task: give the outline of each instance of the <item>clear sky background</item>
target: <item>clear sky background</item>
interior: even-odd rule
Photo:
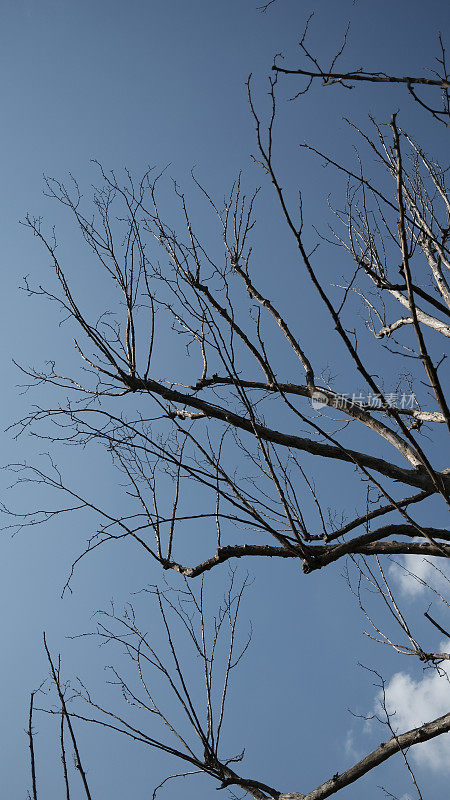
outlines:
[[[61,249],[87,305],[101,310],[103,283],[92,273],[75,233],[61,210],[42,196],[43,173],[62,179],[71,171],[87,194],[97,178],[91,159],[99,159],[107,169],[129,169],[138,176],[150,165],[163,168],[191,193],[190,168],[221,199],[241,168],[250,188],[264,181],[249,155],[257,149],[244,86],[249,73],[253,72],[257,101],[264,101],[264,82],[275,52],[283,51],[293,64],[297,57],[296,44],[310,11],[317,7],[312,37],[317,53],[334,52],[350,18],[352,25],[347,65],[410,75],[433,63],[438,31],[448,29],[450,13],[445,0],[418,1],[322,0],[318,3],[278,0],[265,15],[257,11],[257,0],[164,0],[78,0],[4,0],[0,4],[0,80],[2,148],[0,154],[0,252],[2,272],[2,389],[0,405],[4,429],[33,405],[55,401],[44,389],[21,393],[22,377],[11,361],[38,366],[50,358],[73,361],[71,339],[54,308],[19,291],[22,277],[52,286],[48,259],[19,220],[29,211],[56,225]],[[356,662],[383,667],[386,680],[407,667],[362,638],[362,620],[342,576],[342,565],[305,578],[296,563],[250,564],[254,578],[242,616],[254,622],[254,642],[234,684],[227,733],[231,751],[247,750],[242,772],[289,791],[308,791],[388,737],[385,731],[370,730],[347,712],[370,713],[375,701],[374,681]],[[61,652],[66,676],[80,675],[105,699],[103,665],[113,659],[89,643],[64,638],[91,628],[91,614],[112,599],[125,604],[131,593],[158,579],[158,571],[130,547],[111,547],[83,562],[72,583],[73,593],[59,599],[69,568],[90,532],[92,521],[64,516],[43,527],[26,529],[13,538],[6,531],[0,540],[0,588],[2,615],[0,718],[0,781],[4,797],[24,799],[29,783],[26,729],[29,693],[47,674],[41,641],[44,628],[54,652]],[[346,187],[296,147],[305,140],[350,163],[355,153],[342,116],[360,121],[369,111],[384,122],[402,105],[401,123],[421,138],[427,121],[394,90],[376,87],[350,92],[318,88],[301,101],[283,105],[276,157],[280,174],[303,185],[305,222],[326,226],[326,196]],[[269,185],[265,185],[258,212],[258,254],[261,281],[274,298],[284,298],[288,316],[297,320],[301,335],[310,337],[313,355],[337,372],[340,349],[325,337],[331,328],[315,296],[295,283],[294,251],[281,222]],[[170,759],[97,731],[82,729],[79,740],[95,798],[151,797],[152,788],[174,769]],[[72,451],[60,460],[69,479],[113,508],[121,507],[114,473],[100,451],[88,456]],[[56,730],[43,718],[36,723],[40,797],[62,797]],[[401,795],[410,788],[398,761],[341,794],[350,800],[379,798],[381,783]],[[445,796],[450,755],[445,751],[417,767],[428,797]],[[33,461],[44,448],[38,441],[2,434],[2,462]],[[215,787],[202,778],[163,788],[161,797],[215,798]],[[39,487],[23,487],[8,495],[11,476],[3,475],[4,502],[21,511],[39,503]],[[417,694],[440,714],[441,688],[423,683],[423,674],[410,667]],[[169,363],[173,378],[182,366],[183,351],[172,353],[169,343],[157,356],[157,365]],[[345,470],[330,482],[329,505],[345,494]],[[151,612],[144,596],[135,600],[145,627],[151,627]],[[438,156],[445,154],[445,133],[434,126],[433,145]],[[422,613],[423,600],[404,587],[409,602]],[[217,598],[226,579],[225,568],[210,592]],[[192,204],[200,221],[202,206],[193,194]],[[161,194],[170,204],[170,182]],[[280,265],[286,268],[289,278],[280,281]],[[206,217],[204,237],[213,236]],[[340,261],[331,267],[340,276]]]

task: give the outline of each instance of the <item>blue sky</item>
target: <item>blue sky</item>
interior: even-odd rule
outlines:
[[[246,76],[252,71],[257,103],[265,103],[265,81],[274,53],[282,50],[293,64],[297,60],[296,41],[314,4],[278,0],[265,15],[257,12],[257,0],[200,0],[60,1],[5,0],[1,5],[0,48],[0,92],[2,107],[2,150],[0,156],[0,248],[3,275],[1,415],[4,429],[32,406],[55,400],[44,388],[22,393],[23,378],[11,361],[39,366],[49,358],[73,364],[72,340],[56,309],[18,290],[26,274],[34,284],[52,285],[48,259],[27,230],[18,224],[27,212],[43,216],[46,225],[56,224],[62,254],[87,308],[95,308],[105,286],[94,273],[66,215],[42,195],[44,173],[59,178],[74,174],[87,196],[98,175],[90,160],[98,158],[107,169],[129,169],[138,176],[150,165],[168,169],[161,200],[171,206],[170,176],[190,192],[193,210],[208,242],[215,235],[190,179],[190,168],[221,199],[241,168],[249,188],[265,182],[251,158],[256,142],[245,91]],[[255,577],[242,617],[254,621],[254,642],[236,680],[226,735],[236,750],[248,748],[244,772],[288,791],[306,791],[369,750],[375,739],[346,710],[362,713],[372,710],[375,694],[371,677],[357,666],[358,661],[377,666],[378,651],[361,636],[361,618],[338,567],[305,578],[294,563],[250,565]],[[1,537],[0,580],[3,626],[0,750],[2,785],[8,797],[24,797],[29,783],[25,730],[29,692],[47,675],[41,639],[44,628],[54,651],[62,651],[67,674],[83,677],[104,697],[104,654],[89,643],[64,639],[91,627],[91,614],[111,599],[124,604],[132,592],[158,579],[157,570],[129,547],[109,548],[83,562],[73,581],[73,593],[59,598],[72,560],[79,554],[94,521],[66,516],[44,526]],[[343,116],[360,121],[370,112],[385,122],[402,105],[402,123],[419,137],[427,131],[424,119],[394,88],[343,91],[317,88],[302,100],[283,105],[275,159],[283,180],[304,190],[305,227],[318,222],[326,232],[326,199],[329,192],[338,198],[345,185],[297,147],[306,140],[351,164],[355,150]],[[347,65],[407,74],[433,63],[437,31],[447,29],[450,16],[446,3],[430,0],[423,15],[423,2],[321,1],[318,5],[311,39],[320,54],[333,52],[350,18],[352,25]],[[265,185],[259,203],[255,254],[262,286],[296,319],[302,336],[310,336],[313,356],[337,372],[341,348],[325,336],[332,329],[315,296],[298,282],[293,244],[289,241],[269,185]],[[172,769],[166,758],[87,729],[79,736],[96,798],[143,797]],[[112,508],[121,507],[116,475],[100,451],[88,455],[74,450],[57,454],[68,478]],[[57,739],[44,718],[37,724],[41,797],[59,797]],[[341,795],[350,798],[381,796],[377,784],[384,782],[401,796],[407,781],[398,763]],[[10,432],[2,435],[2,462],[33,461],[46,447],[26,436],[14,441]],[[39,487],[7,493],[11,475],[2,480],[5,502],[22,511],[40,502]],[[445,774],[419,766],[425,785],[437,797],[444,786]],[[184,797],[215,797],[213,785],[193,780],[181,788]],[[183,355],[168,346],[157,355],[157,366],[169,364],[173,373],[182,368]],[[346,492],[345,476],[323,471],[331,480],[329,505]],[[387,679],[403,667],[388,652],[383,662]],[[324,270],[329,280],[343,271],[340,252]],[[444,132],[433,126],[433,146],[438,156],[444,154]],[[150,613],[145,596],[135,600],[144,619]],[[226,570],[211,588],[213,597],[219,597]],[[168,784],[166,798],[179,797],[180,787]],[[407,601],[420,608],[420,598],[414,595]]]

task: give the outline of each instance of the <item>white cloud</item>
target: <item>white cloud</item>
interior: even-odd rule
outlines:
[[[421,679],[415,680],[405,673],[401,672],[395,674],[386,686],[386,706],[391,718],[391,723],[396,733],[401,733],[434,719],[449,712],[450,708],[450,662],[444,661],[440,671],[434,670],[427,671]],[[416,763],[436,771],[450,772],[450,732],[433,740],[414,746],[411,750],[411,754]],[[440,644],[440,651],[450,653],[450,639]],[[377,698],[377,712],[380,716],[379,703],[382,695]]]
[[[348,757],[354,762],[360,760],[362,756],[362,752],[356,747],[354,734],[353,731],[348,731],[344,744],[345,752]]]
[[[411,597],[423,594],[429,585],[444,595],[450,591],[450,569],[447,558],[430,557],[426,558],[411,554],[406,554],[390,566],[389,573],[396,581],[402,594]],[[424,541],[418,539],[414,541]]]

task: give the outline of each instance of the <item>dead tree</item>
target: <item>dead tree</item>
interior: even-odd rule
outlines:
[[[183,764],[183,771],[171,774],[153,789],[153,800],[160,789],[172,780],[202,774],[214,780],[218,789],[229,789],[233,798],[238,789],[259,800],[322,800],[351,784],[394,755],[401,753],[420,798],[421,794],[407,755],[410,746],[428,741],[450,730],[450,713],[421,726],[398,734],[385,699],[385,680],[376,672],[383,694],[382,708],[384,719],[378,718],[388,731],[388,738],[362,759],[340,774],[336,774],[309,793],[285,793],[259,780],[242,774],[245,751],[230,754],[224,753],[221,737],[225,716],[230,713],[227,703],[233,671],[238,667],[250,644],[252,631],[243,636],[239,630],[239,617],[248,577],[239,584],[233,571],[221,605],[213,617],[203,576],[198,587],[184,578],[183,589],[150,587],[147,591],[152,603],[148,613],[152,621],[152,633],[144,632],[134,607],[130,604],[120,613],[113,603],[107,611],[98,612],[96,630],[81,636],[95,638],[104,646],[122,649],[130,663],[125,673],[120,668],[110,667],[110,684],[115,685],[124,701],[120,710],[99,703],[81,679],[63,686],[60,662],[56,667],[44,636],[44,644],[56,697],[54,706],[47,704],[37,710],[60,719],[60,750],[67,796],[70,797],[71,775],[67,768],[67,750],[70,745],[75,755],[75,767],[88,800],[94,796],[89,788],[74,729],[87,724],[132,740],[141,747],[155,749],[171,755],[175,761]],[[33,782],[33,800],[37,800],[36,759],[32,730],[33,692],[30,707],[29,731],[31,770]],[[165,637],[165,648],[155,647],[153,640],[157,618]],[[64,743],[64,725],[69,729],[70,743]],[[401,618],[401,613],[389,588],[389,597]],[[194,672],[188,667],[189,658],[197,661]],[[175,701],[168,713],[169,697]],[[442,654],[435,654],[437,660],[442,660]]]
[[[358,585],[352,584],[363,612],[372,620],[361,597],[361,582],[368,581],[389,606],[408,643],[387,642],[433,666],[449,656],[425,650],[415,638],[385,578],[381,557],[397,555],[450,557],[450,529],[440,522],[450,502],[450,468],[446,459],[450,414],[444,379],[446,343],[450,337],[450,206],[445,169],[429,153],[429,142],[418,143],[401,125],[401,115],[350,128],[378,166],[370,173],[362,155],[354,168],[308,145],[315,156],[347,177],[345,209],[330,208],[332,227],[321,239],[346,250],[349,271],[338,292],[322,274],[322,250],[308,251],[302,215],[302,193],[296,209],[275,166],[279,117],[277,90],[282,80],[307,80],[296,92],[297,101],[319,81],[341,85],[402,84],[432,125],[449,122],[449,86],[444,45],[440,42],[439,69],[433,79],[335,70],[341,49],[325,70],[306,46],[306,30],[300,44],[306,65],[289,69],[276,60],[269,84],[269,110],[259,107],[248,81],[249,104],[256,131],[255,162],[261,166],[266,188],[275,192],[281,216],[297,250],[297,277],[315,289],[330,319],[332,333],[340,342],[343,366],[362,388],[357,392],[328,378],[299,326],[267,292],[252,259],[252,242],[258,234],[258,190],[248,193],[239,175],[223,203],[192,174],[193,187],[202,196],[211,226],[202,232],[191,213],[188,195],[174,182],[178,211],[166,216],[159,198],[165,175],[149,170],[138,182],[129,173],[122,179],[97,164],[99,182],[89,206],[75,180],[46,179],[46,194],[66,207],[99,268],[111,282],[118,302],[106,309],[99,296],[97,317],[86,314],[54,235],[47,232],[40,219],[28,215],[25,223],[46,250],[53,268],[54,290],[26,283],[27,292],[55,300],[70,320],[81,365],[79,374],[67,374],[51,361],[48,371],[24,370],[33,382],[55,387],[64,399],[72,391],[74,400],[36,409],[19,423],[18,432],[31,430],[45,439],[83,445],[102,442],[126,485],[123,515],[118,517],[66,483],[59,469],[14,465],[19,481],[39,481],[67,496],[67,505],[14,514],[17,526],[35,525],[67,510],[90,509],[101,522],[78,559],[118,539],[128,539],[155,564],[191,579],[237,558],[298,559],[305,574],[322,569],[346,557],[358,564]],[[216,755],[209,732],[200,734],[209,760],[190,762],[226,785],[233,782],[256,797],[325,799],[397,752],[450,730],[449,714],[413,730],[396,734],[359,763],[310,792],[284,795],[254,780],[240,778]],[[326,486],[320,484],[320,465],[326,462],[347,473],[350,488],[341,508],[327,512]],[[191,355],[181,376],[168,365],[163,379],[154,371],[155,354],[166,337]],[[183,535],[194,523],[209,531],[210,546],[200,559],[191,562]],[[373,348],[379,348],[377,358],[397,360],[398,385],[389,388],[370,364]],[[354,312],[358,297],[366,314],[365,324]],[[441,107],[424,93],[440,91]],[[284,372],[288,363],[297,364],[291,375]],[[170,485],[172,502],[162,507]],[[195,509],[189,487],[196,485]]]

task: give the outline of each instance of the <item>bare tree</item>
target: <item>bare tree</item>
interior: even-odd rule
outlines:
[[[362,154],[353,168],[308,144],[303,146],[347,178],[345,209],[330,208],[332,225],[318,240],[345,250],[349,272],[338,288],[322,275],[323,250],[308,249],[302,213],[302,186],[296,208],[276,167],[276,129],[280,116],[277,91],[282,80],[307,80],[295,93],[297,101],[319,81],[340,85],[403,84],[431,125],[449,122],[449,81],[442,39],[435,78],[401,77],[362,71],[336,72],[336,63],[347,40],[325,69],[306,45],[307,27],[299,45],[306,62],[302,68],[286,68],[276,59],[269,83],[269,109],[259,107],[248,80],[249,105],[256,131],[255,160],[278,199],[280,213],[295,244],[301,274],[319,295],[341,345],[343,370],[361,383],[358,393],[329,379],[297,324],[265,291],[252,260],[252,242],[258,231],[258,190],[247,192],[240,174],[222,203],[192,174],[193,187],[203,199],[212,227],[200,231],[184,190],[172,184],[178,209],[166,216],[159,198],[165,175],[148,170],[138,182],[127,172],[123,179],[97,164],[99,182],[89,205],[76,182],[46,178],[46,194],[66,207],[93,256],[93,263],[109,278],[117,298],[116,307],[105,308],[100,297],[97,317],[90,318],[76,294],[53,232],[47,233],[40,219],[28,215],[25,223],[47,251],[58,288],[51,290],[26,282],[26,291],[56,301],[76,331],[74,341],[81,360],[80,374],[67,374],[51,361],[47,371],[24,370],[32,381],[73,393],[74,399],[35,409],[19,423],[18,433],[29,430],[49,441],[84,445],[103,443],[125,483],[123,513],[119,517],[67,484],[52,460],[50,469],[15,464],[19,480],[43,483],[66,496],[68,504],[13,514],[18,527],[38,524],[68,510],[90,509],[101,521],[75,564],[93,550],[119,539],[129,539],[158,566],[192,579],[234,558],[297,558],[306,574],[348,557],[357,567],[357,579],[348,578],[377,639],[436,668],[449,655],[421,647],[388,582],[381,558],[402,555],[450,557],[450,530],[438,523],[450,502],[450,473],[441,444],[450,432],[450,411],[443,376],[446,343],[450,336],[450,206],[445,171],[400,123],[399,116],[348,128],[377,163],[370,173]],[[240,778],[217,750],[223,707],[213,727],[206,652],[200,649],[206,672],[207,728],[200,725],[186,685],[177,696],[205,752],[203,761],[183,739],[183,751],[167,750],[227,785],[237,785],[256,797],[323,799],[337,792],[398,752],[450,730],[450,713],[407,732],[391,731],[392,737],[358,763],[310,792],[285,795],[253,779]],[[108,624],[121,624],[138,639],[128,652],[135,662],[148,657],[171,683],[173,679],[141,633],[131,612],[124,620],[107,614],[99,632],[115,641],[124,641]],[[161,338],[192,353],[182,375],[157,377],[153,366]],[[348,472],[349,492],[341,509],[327,510],[326,482],[319,479],[323,462]],[[402,643],[384,633],[363,601],[362,585],[371,585],[402,632]],[[197,561],[187,562],[186,532],[194,522],[209,532],[210,548]],[[396,363],[397,385],[390,388],[373,367],[374,351],[390,373]],[[185,590],[204,624],[204,610],[187,584]],[[193,641],[201,647],[180,605],[176,607]],[[124,694],[139,703],[125,679],[118,679]],[[151,697],[149,710],[171,727]],[[164,606],[169,596],[155,590],[164,621]],[[355,309],[359,299],[366,315],[362,323]],[[424,93],[440,91],[441,106]],[[173,494],[169,506],[162,507],[169,486]],[[191,483],[196,485],[195,508],[192,502]],[[177,680],[183,674],[174,655]]]
[[[81,637],[95,637],[103,645],[121,649],[132,667],[110,667],[111,677],[109,683],[116,686],[124,701],[124,710],[118,711],[99,703],[80,679],[71,684],[62,682],[60,662],[55,666],[44,635],[44,645],[50,666],[50,674],[56,693],[56,704],[37,709],[60,719],[60,748],[67,796],[70,797],[64,730],[65,722],[70,734],[76,769],[79,773],[86,796],[91,797],[74,730],[74,725],[87,724],[121,735],[142,746],[160,750],[186,765],[182,772],[174,772],[155,787],[152,796],[155,800],[159,790],[171,780],[202,774],[216,781],[219,789],[228,789],[234,798],[236,789],[260,800],[319,800],[330,796],[359,779],[397,753],[401,754],[420,799],[422,795],[407,754],[410,746],[428,741],[450,730],[450,713],[399,735],[386,699],[386,683],[380,674],[373,670],[382,691],[381,716],[371,715],[389,730],[389,739],[342,773],[338,773],[309,793],[284,793],[255,778],[242,776],[240,766],[245,752],[224,755],[221,737],[233,669],[238,667],[250,644],[251,632],[243,638],[238,629],[238,620],[248,577],[239,584],[232,570],[222,604],[212,616],[203,576],[196,590],[185,577],[183,589],[174,589],[168,585],[162,590],[155,586],[146,590],[154,607],[148,611],[152,622],[152,634],[142,631],[134,606],[130,604],[120,613],[112,603],[108,611],[98,612],[96,630]],[[380,585],[370,566],[366,564],[366,569],[357,566],[362,579],[375,586],[382,597],[388,597],[404,631],[414,648],[398,646],[384,637],[398,652],[417,655],[423,659],[425,655],[411,634],[381,568],[384,587]],[[36,759],[32,733],[33,692],[31,696],[29,730],[31,771],[33,782],[33,800],[37,799],[36,782]],[[165,648],[153,644],[157,616],[164,634]],[[356,593],[362,609],[379,635],[383,635],[375,626],[362,604],[361,579]],[[435,666],[449,655],[437,653],[433,656]],[[188,663],[193,657],[198,661],[193,673]],[[176,701],[170,712],[166,711],[171,697]]]
[[[80,722],[93,724],[111,730],[146,746],[163,751],[186,763],[188,771],[171,775],[153,790],[153,798],[168,780],[203,773],[219,781],[222,788],[233,786],[244,788],[257,798],[276,792],[265,784],[238,775],[232,767],[243,760],[243,753],[228,756],[222,755],[222,734],[231,675],[238,666],[250,643],[251,631],[243,639],[237,628],[242,599],[249,582],[247,577],[238,585],[232,571],[224,598],[215,615],[207,614],[206,592],[202,578],[197,592],[186,581],[183,589],[150,587],[146,591],[153,601],[152,618],[159,620],[166,642],[166,651],[164,655],[154,647],[151,635],[142,631],[134,608],[130,603],[120,614],[112,603],[108,611],[97,612],[97,631],[82,635],[95,637],[100,643],[121,648],[133,667],[125,677],[115,667],[111,667],[111,684],[115,684],[126,702],[127,712],[120,715],[98,704],[80,679],[75,685],[62,684],[60,662],[56,668],[44,637],[44,645],[49,663],[52,682],[56,692],[56,705],[38,709],[61,719],[61,733],[67,724],[78,770],[86,797],[92,797],[81,760],[73,725]],[[33,800],[37,799],[34,744],[31,728],[34,696],[33,692],[31,696],[29,731],[31,768],[33,783]],[[190,684],[186,667],[188,655],[200,664],[197,686]],[[138,721],[130,718],[130,709],[145,712],[151,725],[151,733]],[[64,741],[62,733],[60,743],[66,788],[69,784]],[[173,698],[178,712],[175,719],[168,716],[164,706],[168,704],[168,695]],[[84,709],[67,711],[74,700],[80,701]],[[155,726],[159,723],[159,731],[155,732]]]

